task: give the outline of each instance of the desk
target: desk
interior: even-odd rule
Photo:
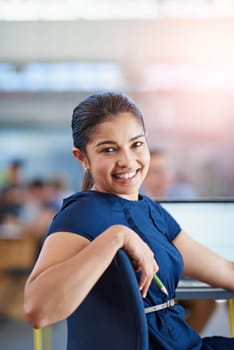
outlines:
[[[227,300],[229,307],[229,316],[230,328],[231,336],[234,337],[234,291],[230,291],[220,288],[216,288],[197,281],[187,280],[181,280],[176,291],[176,300],[187,300],[202,299],[206,299]]]
[[[17,269],[30,268],[32,267],[35,260],[36,254],[36,250],[38,246],[38,242],[34,239],[27,237],[10,237],[12,238],[4,237],[0,237],[0,271],[3,272],[7,270],[17,268]]]
[[[29,273],[34,263],[38,247],[38,242],[34,239],[27,237],[1,237],[0,238],[0,313],[12,318],[23,318],[22,306],[23,304],[23,294],[24,284]]]
[[[190,234],[193,238],[217,253],[229,260],[234,261],[234,227],[233,223],[234,203],[234,199],[208,200],[173,200],[162,201],[161,203],[164,208],[170,212],[184,230]],[[231,335],[234,336],[234,293],[220,288],[215,288],[196,281],[188,280],[182,280],[176,292],[176,297],[178,300],[211,299],[223,299],[228,301],[229,307],[229,312]]]

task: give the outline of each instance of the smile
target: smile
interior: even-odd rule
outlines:
[[[117,174],[114,176],[120,179],[129,179],[133,178],[136,174],[136,171],[133,171],[135,172],[121,174]]]

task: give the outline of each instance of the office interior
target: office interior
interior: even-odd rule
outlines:
[[[147,136],[150,148],[162,148],[169,156],[172,169],[196,189],[198,199],[213,200],[232,200],[234,196],[234,160],[233,156],[234,142],[233,134],[234,124],[234,45],[234,1],[228,0],[199,1],[163,0],[134,0],[117,1],[109,0],[61,1],[17,0],[0,1],[0,188],[4,189],[10,165],[16,161],[20,166],[20,180],[25,187],[36,179],[47,183],[55,180],[62,185],[62,196],[80,190],[83,171],[71,156],[72,141],[70,123],[73,108],[86,96],[96,92],[108,90],[122,91],[134,99],[142,109],[148,132]],[[0,294],[0,348],[5,350],[12,349],[33,349],[32,329],[24,319],[22,309],[24,275],[3,276]],[[215,313],[202,334],[207,335],[215,333],[226,335],[230,334],[226,301],[218,301]],[[34,242],[28,242],[23,248],[19,264],[24,269],[30,266],[38,253],[38,236]],[[54,350],[65,350],[66,325],[62,322],[53,327]],[[0,256],[2,270],[16,258],[19,247],[15,246],[16,251]],[[12,224],[6,233],[11,237],[18,233],[16,226]],[[1,224],[0,238],[6,227]],[[0,249],[5,250],[2,239]]]

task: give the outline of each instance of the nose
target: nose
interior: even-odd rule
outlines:
[[[117,162],[118,166],[123,167],[129,167],[133,159],[132,154],[129,150],[122,150],[118,155],[118,157]]]

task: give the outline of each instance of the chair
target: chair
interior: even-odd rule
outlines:
[[[95,349],[108,350],[148,350],[148,332],[143,302],[139,291],[137,279],[127,254],[121,249],[115,257],[111,264],[80,306],[67,320],[68,326],[68,339],[67,350],[91,350]]]
[[[112,263],[75,313],[68,318],[68,335],[70,339],[74,338],[78,340],[78,344],[68,343],[68,350],[91,350],[95,349],[110,350],[146,350],[148,347],[147,328],[146,321],[142,299],[139,292],[137,280],[131,264],[127,255],[122,249],[117,254]],[[70,321],[73,321],[73,328]]]

